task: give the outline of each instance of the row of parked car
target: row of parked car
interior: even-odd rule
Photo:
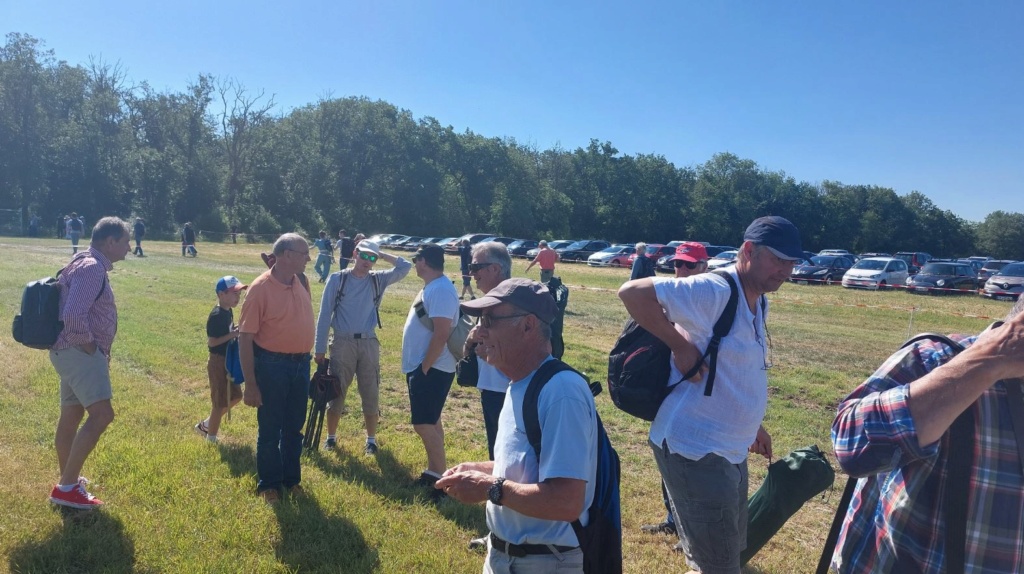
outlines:
[[[925,253],[897,253],[894,257],[883,254],[863,254],[859,257],[829,249],[795,266],[790,280],[799,284],[832,284],[841,283],[843,287],[879,290],[891,288],[904,288],[913,293],[938,294],[961,292],[972,293],[999,300],[1015,300],[1024,289],[1024,262],[976,257],[954,260],[934,258]]]

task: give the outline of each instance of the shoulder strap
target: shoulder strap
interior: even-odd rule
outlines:
[[[567,364],[557,359],[547,361],[541,365],[530,380],[523,400],[522,413],[527,438],[534,450],[538,461],[540,460],[542,437],[538,409],[539,396],[544,387],[555,374],[568,370],[579,373]]]
[[[345,283],[348,277],[349,271],[348,269],[337,272],[339,273],[341,282],[338,289],[332,310],[332,323],[333,321],[333,317],[336,315],[338,306],[343,298],[344,293],[344,289]]]
[[[371,272],[370,275],[374,291],[374,297],[373,301],[377,322],[378,328],[383,328],[379,308],[382,299],[383,293],[380,283],[380,277],[378,273]]]

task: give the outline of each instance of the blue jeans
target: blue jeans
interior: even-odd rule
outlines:
[[[310,374],[310,360],[301,361],[289,360],[258,353],[255,359],[255,374],[262,398],[262,404],[257,411],[258,434],[257,438],[256,461],[258,478],[257,491],[293,487],[301,481],[300,458],[303,438],[302,431],[305,420]]]
[[[315,272],[320,276],[321,281],[325,281],[330,273],[332,258],[330,255],[323,254],[319,254],[314,267]]]

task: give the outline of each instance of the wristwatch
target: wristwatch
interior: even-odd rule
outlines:
[[[492,503],[499,506],[502,506],[503,490],[503,485],[506,479],[502,477],[498,477],[490,487],[488,491],[488,500]]]

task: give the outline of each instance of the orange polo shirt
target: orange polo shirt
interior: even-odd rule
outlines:
[[[557,255],[555,251],[549,248],[545,248],[540,250],[535,258],[541,270],[553,270],[555,266]]]
[[[239,332],[254,334],[254,343],[265,350],[281,353],[309,353],[314,343],[315,327],[310,295],[303,286],[298,277],[294,277],[291,285],[287,285],[274,278],[269,269],[250,284],[241,308],[239,323]]]

